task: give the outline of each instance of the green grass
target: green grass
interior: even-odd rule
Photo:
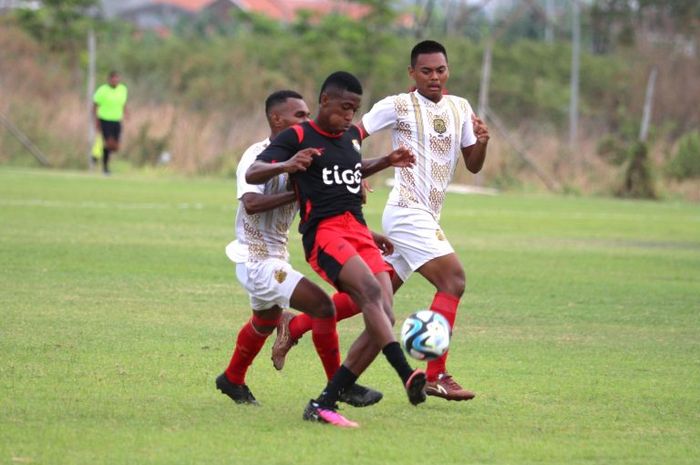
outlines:
[[[699,205],[542,196],[449,196],[441,223],[467,269],[468,291],[460,307],[449,365],[459,380],[479,394],[474,401],[458,404],[432,399],[416,408],[409,405],[394,373],[380,357],[362,379],[386,394],[381,404],[365,409],[346,408],[343,412],[363,425],[358,431],[343,431],[301,421],[303,405],[323,387],[324,375],[307,336],[291,353],[284,372],[276,372],[269,361],[270,341],[250,371],[247,381],[262,404],[258,409],[234,405],[214,389],[214,379],[227,365],[236,331],[250,315],[246,298],[222,249],[233,237],[235,181],[135,176],[103,178],[94,174],[0,169],[0,464],[412,464],[696,464],[700,462],[700,213]],[[399,318],[430,303],[433,291],[420,277],[414,277],[398,292],[395,308]],[[378,189],[366,209],[370,225],[378,227],[387,190]],[[358,318],[340,324],[341,343],[345,349],[363,323]],[[298,233],[292,233],[294,264],[318,281],[303,261]]]

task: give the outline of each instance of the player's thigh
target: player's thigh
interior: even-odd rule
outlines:
[[[411,273],[433,259],[454,253],[454,250],[438,223],[429,213],[420,210],[392,207],[387,207],[382,218],[384,231],[394,245],[394,253],[386,259],[392,266],[401,280],[405,282]]]
[[[308,262],[312,268],[325,280],[338,289],[340,272],[351,258],[360,256],[358,249],[358,240],[352,233],[357,232],[362,236],[364,230],[354,231],[353,228],[358,227],[356,223],[345,216],[330,219],[321,223],[317,229]]]
[[[382,299],[382,288],[369,267],[359,255],[354,255],[348,259],[342,267],[338,276],[338,286],[339,290],[348,293],[359,307],[362,307],[368,303],[380,303]]]
[[[276,305],[282,308],[289,308],[291,297],[295,289],[304,276],[284,260],[271,259],[260,262],[249,262],[237,264],[236,270],[238,279],[250,296],[252,310],[262,310],[270,308]]]
[[[353,256],[357,256],[357,252],[352,245],[336,232],[327,228],[323,229],[319,228],[316,234],[315,239],[308,258],[308,262],[312,269],[324,280],[337,288],[339,275],[346,262]]]
[[[329,318],[334,316],[335,312],[332,300],[322,288],[308,279],[304,277],[298,283],[291,295],[290,300],[290,306],[315,318]]]
[[[466,279],[464,269],[458,257],[454,252],[446,255],[434,258],[430,260],[417,269],[417,272],[426,278],[439,291],[445,292],[460,297],[464,292],[466,283]]]

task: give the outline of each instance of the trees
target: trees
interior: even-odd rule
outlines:
[[[52,50],[74,52],[83,44],[86,30],[91,20],[89,15],[96,12],[98,0],[42,0],[40,8],[35,10],[29,9],[19,9],[16,14],[21,25],[36,38]]]
[[[641,38],[657,41],[672,41],[679,40],[679,35],[689,39],[697,34],[697,23],[700,19],[700,3],[695,0],[639,0],[635,2],[627,0],[594,0],[591,9],[591,19],[593,46],[595,53],[609,53],[618,46],[632,46]]]

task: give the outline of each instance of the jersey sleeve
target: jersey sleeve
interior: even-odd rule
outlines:
[[[282,162],[288,160],[300,150],[299,139],[296,131],[292,128],[287,128],[276,136],[265,150],[257,156],[257,160],[269,163]]]
[[[396,96],[389,96],[376,103],[369,112],[364,115],[362,119],[362,123],[368,135],[394,125],[397,119],[395,100]]]
[[[353,124],[348,130],[348,134],[351,136],[354,148],[359,151],[357,147],[361,147],[363,141],[368,135],[359,125]]]
[[[246,193],[251,193],[264,194],[265,184],[251,184],[246,181],[245,176],[246,172],[248,169],[256,159],[256,157],[260,152],[254,144],[246,150],[241,158],[236,170],[237,188],[237,199],[241,199]]]
[[[460,110],[463,114],[464,120],[462,129],[461,140],[461,147],[468,147],[475,144],[477,140],[473,130],[472,116],[474,113],[471,106],[467,100],[462,99],[460,102]]]

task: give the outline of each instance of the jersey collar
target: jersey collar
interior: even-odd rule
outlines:
[[[446,100],[447,95],[443,95],[439,102],[436,103],[419,93],[418,90],[414,90],[413,92],[419,100],[423,102],[426,105],[434,107],[439,108],[444,105],[444,103]]]
[[[343,132],[336,134],[332,134],[327,132],[322,129],[316,124],[314,120],[309,120],[308,122],[311,127],[317,132],[322,135],[326,137],[333,138],[340,138],[345,133]]]

